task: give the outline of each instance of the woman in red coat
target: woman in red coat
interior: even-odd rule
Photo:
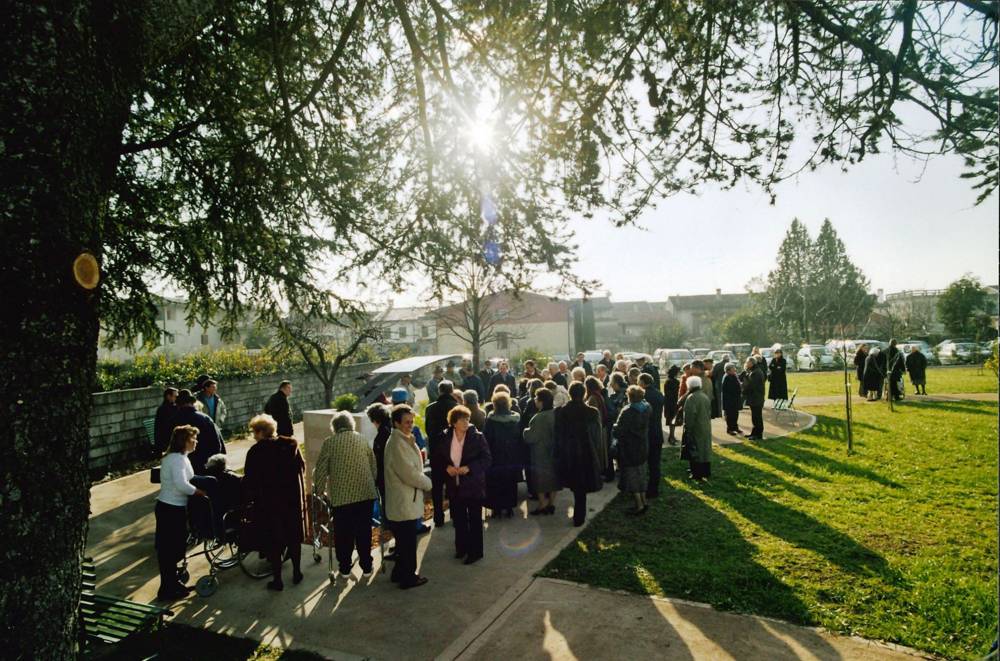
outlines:
[[[249,426],[257,443],[249,449],[246,459],[243,479],[245,503],[251,513],[253,545],[268,557],[272,567],[273,580],[266,585],[269,590],[281,591],[283,587],[281,572],[282,558],[286,555],[293,563],[293,583],[298,584],[303,578],[301,570],[301,546],[306,534],[306,512],[304,477],[305,464],[296,440],[290,437],[277,437],[275,420],[269,415],[258,415],[251,420]]]

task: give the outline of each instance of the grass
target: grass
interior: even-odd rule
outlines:
[[[117,661],[129,661],[154,657],[160,661],[320,661],[326,657],[306,651],[298,650],[285,650],[265,645],[249,639],[230,636],[184,625],[169,624],[157,632],[135,635],[112,647],[107,655],[102,654],[99,658]]]
[[[846,456],[842,415],[836,407],[816,407],[817,425],[800,434],[774,441],[717,448],[709,484],[691,483],[675,451],[665,451],[664,478],[667,486],[639,525],[624,513],[631,503],[619,496],[543,571],[543,575],[645,594],[664,595],[705,602],[723,610],[758,614],[902,644],[953,658],[977,658],[985,654],[997,633],[997,405],[990,402],[908,402],[899,405],[893,414],[883,405],[856,408],[855,454]]]
[[[979,393],[998,392],[998,377],[989,369],[982,369],[970,366],[948,367],[929,367],[927,371],[927,390],[930,395],[954,393]],[[823,371],[821,372],[788,372],[788,392],[798,387],[798,397],[844,395],[843,371]],[[852,389],[856,395],[857,386],[853,370],[849,373]],[[911,388],[908,377],[904,377],[908,394]]]

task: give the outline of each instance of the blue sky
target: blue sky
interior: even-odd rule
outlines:
[[[780,185],[776,204],[771,207],[768,196],[757,188],[741,187],[731,190],[706,189],[699,195],[680,195],[662,201],[641,218],[646,231],[635,228],[616,228],[600,218],[570,221],[580,243],[578,275],[600,279],[614,300],[662,300],[671,295],[705,293],[721,288],[725,292],[741,292],[752,277],[765,275],[775,265],[775,253],[793,217],[799,217],[814,236],[825,218],[831,218],[852,259],[871,280],[873,291],[880,288],[890,292],[904,289],[943,288],[967,271],[981,278],[984,284],[997,284],[999,242],[997,193],[977,207],[968,180],[960,179],[962,161],[955,157],[941,157],[924,164],[888,153],[868,158],[845,173],[835,166],[825,166]]]

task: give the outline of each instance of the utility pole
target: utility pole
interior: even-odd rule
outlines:
[[[853,428],[852,405],[852,395],[848,369],[846,332],[845,325],[841,322],[841,336],[842,344],[841,351],[843,355],[844,379],[846,417],[845,421],[847,445],[847,452],[849,456],[853,453]]]

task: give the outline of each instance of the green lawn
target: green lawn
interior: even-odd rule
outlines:
[[[998,392],[998,377],[989,369],[982,369],[975,367],[958,366],[956,367],[929,367],[927,373],[927,390],[930,395],[953,393],[973,393]],[[844,376],[842,371],[824,371],[820,372],[788,372],[789,392],[798,387],[798,397],[806,397],[832,395],[844,395]],[[856,395],[857,388],[853,370],[849,373],[852,390]],[[908,395],[913,390],[906,376],[905,381]]]
[[[817,425],[804,433],[777,440],[717,449],[711,482],[703,486],[689,481],[674,449],[665,451],[664,476],[667,486],[642,520],[624,515],[631,502],[618,497],[543,571],[543,575],[647,594],[672,596],[711,604],[719,609],[758,614],[902,644],[956,658],[975,658],[985,654],[997,631],[997,405],[983,402],[908,402],[891,414],[886,406],[856,408],[855,455],[846,456],[841,412],[835,407],[816,408]]]

